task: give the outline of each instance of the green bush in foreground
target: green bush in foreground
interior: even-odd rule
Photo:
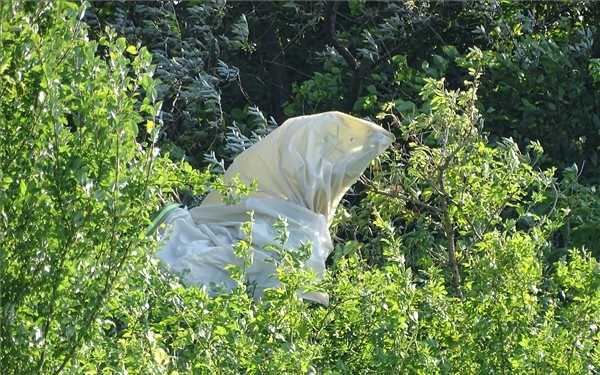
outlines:
[[[62,2],[3,2],[0,6],[0,81],[0,121],[2,128],[0,135],[0,307],[0,373],[32,374],[74,372],[78,367],[86,368],[86,360],[98,347],[98,338],[111,328],[104,318],[121,285],[127,282],[128,272],[138,272],[140,260],[148,261],[150,244],[144,233],[151,214],[160,207],[162,189],[185,175],[200,187],[204,186],[199,174],[188,168],[179,169],[156,155],[157,117],[161,104],[154,101],[155,92],[149,53],[112,36],[110,32],[98,42],[88,41],[86,28],[81,19],[85,6]],[[140,91],[146,93],[139,108],[133,108]]]
[[[63,2],[17,3],[1,3],[1,74],[0,193],[0,374],[275,374],[352,374],[356,373],[459,374],[595,374],[600,362],[598,319],[600,308],[600,264],[584,250],[572,250],[556,262],[548,260],[552,249],[548,240],[559,225],[563,213],[554,202],[552,171],[538,172],[528,154],[522,154],[510,139],[492,148],[480,131],[481,119],[476,109],[476,84],[466,83],[465,91],[448,91],[441,81],[427,80],[422,91],[423,106],[401,123],[402,140],[372,172],[367,198],[336,225],[341,232],[353,230],[356,240],[338,243],[330,273],[316,287],[331,294],[329,307],[304,303],[295,294],[300,287],[314,284],[313,276],[302,270],[293,255],[284,255],[278,272],[284,287],[268,291],[258,302],[247,297],[241,271],[239,287],[229,294],[210,299],[201,288],[184,288],[176,278],[163,272],[153,257],[154,242],[144,234],[151,214],[161,206],[161,193],[172,186],[190,184],[201,190],[211,177],[157,157],[154,143],[159,123],[148,53],[108,34],[97,42],[89,42],[80,20],[84,8]],[[135,108],[136,96],[145,93],[141,108]],[[235,248],[241,256],[249,249],[242,243]],[[530,153],[534,157],[540,148],[533,144]],[[395,113],[392,105],[385,105],[386,113]],[[477,63],[477,50],[468,57]]]

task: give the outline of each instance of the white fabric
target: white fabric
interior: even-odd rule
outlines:
[[[255,297],[260,296],[265,288],[276,287],[281,284],[274,276],[275,262],[264,261],[276,256],[272,251],[265,250],[264,245],[273,244],[277,233],[272,224],[280,217],[287,218],[289,232],[288,249],[295,249],[302,243],[312,242],[312,255],[304,266],[322,276],[325,271],[325,262],[333,247],[328,229],[340,200],[372,160],[384,151],[394,141],[391,134],[375,124],[338,112],[328,112],[289,119],[270,134],[239,155],[225,173],[223,177],[226,183],[238,174],[241,182],[248,184],[258,178],[258,189],[236,205],[221,204],[222,196],[212,191],[200,206],[190,210],[178,209],[171,213],[166,220],[168,228],[164,248],[155,254],[177,272],[189,270],[185,277],[187,281],[197,285],[217,284],[227,291],[236,286],[225,267],[230,264],[241,265],[242,261],[233,254],[232,246],[244,237],[240,229],[242,223],[248,220],[247,212],[253,211],[255,222],[252,233],[253,263],[247,274],[250,282],[256,285]],[[326,304],[329,296],[322,293],[299,293],[303,298]]]

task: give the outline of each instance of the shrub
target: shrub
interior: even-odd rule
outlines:
[[[1,6],[1,50],[0,71],[2,84],[0,98],[2,131],[0,135],[0,214],[0,272],[1,276],[0,365],[3,373],[35,374],[88,371],[91,363],[83,361],[98,349],[97,344],[113,324],[105,318],[121,285],[126,284],[128,275],[139,271],[141,265],[148,261],[152,247],[144,231],[150,222],[149,217],[161,206],[161,197],[176,180],[185,178],[202,189],[208,177],[187,168],[178,167],[159,156],[155,143],[160,125],[157,117],[161,103],[157,102],[151,57],[146,49],[129,45],[109,31],[96,42],[88,39],[86,26],[81,20],[86,6],[65,2],[3,2]]]
[[[600,309],[600,265],[585,249],[572,249],[556,260],[549,258],[551,235],[561,223],[567,208],[554,203],[553,170],[541,171],[534,164],[542,149],[534,143],[523,154],[511,139],[491,144],[481,130],[482,119],[477,110],[477,68],[461,91],[447,89],[442,80],[424,80],[420,105],[396,101],[384,105],[382,115],[395,119],[400,140],[363,181],[367,186],[366,200],[338,217],[337,229],[347,234],[337,245],[330,271],[322,282],[315,283],[314,276],[300,268],[294,253],[284,253],[278,272],[283,287],[267,291],[257,302],[247,297],[241,269],[234,270],[241,283],[230,293],[212,299],[199,287],[183,287],[176,277],[164,272],[153,257],[155,243],[144,230],[172,187],[189,184],[200,194],[212,176],[196,172],[187,164],[174,164],[158,154],[155,144],[160,124],[150,54],[108,31],[96,41],[89,41],[81,18],[86,8],[69,2],[1,3],[0,117],[5,126],[0,136],[0,307],[0,364],[3,374],[108,373],[112,374],[367,373],[449,374],[454,373],[597,373],[600,354],[597,314]],[[330,293],[330,306],[305,304],[295,292],[306,284]],[[483,54],[473,49],[468,57],[476,67]],[[242,257],[249,248],[243,241],[234,248]],[[250,222],[242,228],[249,235]]]

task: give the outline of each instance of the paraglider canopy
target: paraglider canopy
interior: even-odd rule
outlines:
[[[325,262],[333,247],[328,229],[342,197],[374,158],[383,152],[394,141],[391,134],[373,123],[338,112],[328,112],[289,119],[278,128],[236,157],[223,176],[225,182],[230,182],[237,175],[243,184],[258,179],[258,189],[236,205],[224,205],[218,192],[211,192],[199,206],[190,210],[178,209],[166,219],[170,230],[163,249],[155,254],[177,271],[189,270],[185,278],[195,284],[218,283],[229,289],[236,285],[225,268],[229,264],[237,264],[241,261],[232,253],[232,246],[239,241],[241,224],[248,219],[247,212],[253,210],[255,223],[252,231],[254,261],[248,272],[248,278],[256,287],[255,296],[259,296],[265,288],[280,285],[275,276],[275,262],[268,261],[276,255],[264,248],[278,235],[272,226],[280,216],[288,220],[289,239],[286,245],[291,249],[309,241],[312,243],[312,255],[304,265],[321,276],[325,270]],[[327,295],[322,293],[299,294],[304,298],[327,304]]]
[[[258,179],[258,191],[250,194],[254,197],[273,197],[289,201],[305,207],[314,212],[325,216],[329,225],[340,201],[350,187],[359,177],[371,161],[387,148],[393,140],[393,136],[381,127],[370,122],[339,112],[327,112],[319,114],[292,118],[238,156],[223,176],[226,183],[238,174],[242,183],[250,184],[254,179]],[[221,203],[222,197],[216,192],[212,192],[205,199],[201,205]]]

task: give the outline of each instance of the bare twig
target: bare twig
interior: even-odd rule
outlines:
[[[360,64],[351,52],[337,39],[335,31],[336,23],[337,10],[340,4],[338,1],[329,1],[325,9],[325,26],[330,39],[333,46],[336,50],[343,57],[350,69],[352,78],[344,99],[343,111],[351,111],[357,99],[360,89],[360,85],[363,74]]]
[[[461,279],[460,272],[456,255],[454,228],[452,224],[446,197],[442,197],[443,224],[443,228],[447,241],[448,262],[452,275],[452,282],[458,296],[461,300],[463,297],[460,289]]]
[[[326,29],[330,39],[333,46],[344,59],[352,71],[353,72],[357,71],[359,67],[359,63],[349,50],[338,40],[335,34],[336,21],[337,15],[337,10],[341,2],[335,1],[329,1],[325,9],[325,21]]]
[[[443,213],[438,207],[432,206],[422,201],[410,197],[401,193],[397,192],[392,193],[380,190],[376,187],[374,185],[371,181],[367,180],[364,176],[361,176],[360,180],[372,193],[385,196],[396,199],[404,200],[431,211],[437,213]]]

